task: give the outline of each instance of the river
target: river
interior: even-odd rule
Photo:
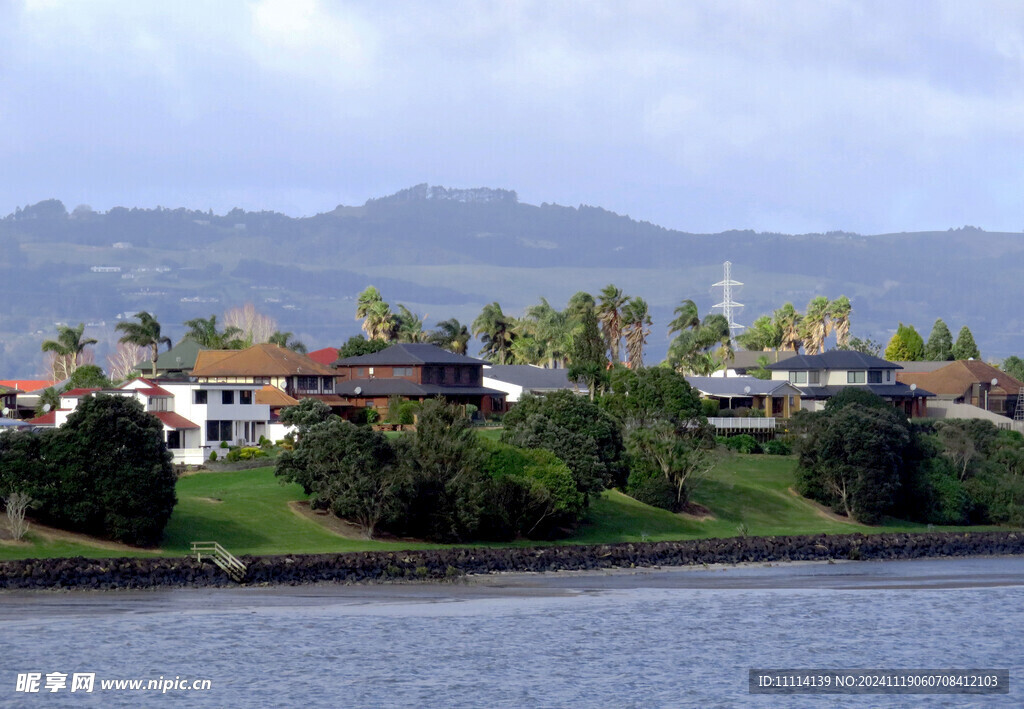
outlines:
[[[496,575],[462,583],[125,592],[2,592],[0,600],[0,707],[172,706],[307,707],[905,707],[1018,707],[1024,704],[1024,648],[1024,557],[795,564],[600,572]],[[913,695],[750,695],[747,672],[753,668],[1010,668],[1010,695]],[[210,680],[210,690],[102,690],[103,679],[160,679],[166,683]],[[94,674],[94,691],[70,691],[73,673]],[[41,675],[39,693],[17,691],[18,676]],[[66,673],[68,686],[46,692],[48,673]]]

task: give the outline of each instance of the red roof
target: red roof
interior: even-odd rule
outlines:
[[[138,377],[121,385],[119,389],[127,391],[136,391],[148,396],[172,396],[174,395],[151,380],[143,377]],[[147,385],[145,388],[129,389],[126,387],[135,382],[141,382]]]
[[[199,429],[199,426],[180,415],[174,412],[149,412],[154,416],[160,420],[164,425],[172,429]]]
[[[60,394],[61,397],[80,397],[102,391],[100,388],[77,388],[66,391]]]
[[[54,386],[57,382],[49,380],[0,380],[0,386],[18,389],[24,392],[33,392],[45,389]]]
[[[55,425],[56,410],[52,410],[32,419],[28,419],[26,422],[33,425],[45,426],[46,425]]]
[[[320,364],[331,366],[338,358],[338,354],[339,350],[336,348],[327,347],[308,353],[308,357]]]

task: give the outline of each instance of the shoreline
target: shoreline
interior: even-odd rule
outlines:
[[[245,583],[237,584],[211,563],[200,563],[191,557],[86,559],[81,557],[0,562],[0,590],[130,590],[180,588],[233,588],[330,584],[393,584],[422,581],[454,581],[472,577],[500,578],[513,573],[655,570],[659,567],[694,568],[716,565],[731,567],[743,563],[758,565],[814,561],[871,560],[1024,555],[1024,532],[914,533],[827,535],[709,539],[674,542],[648,542],[601,545],[498,548],[460,548],[433,550],[241,557],[248,566]]]

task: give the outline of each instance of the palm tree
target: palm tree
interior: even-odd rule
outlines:
[[[628,358],[630,368],[634,369],[643,367],[643,351],[647,338],[651,331],[650,326],[652,322],[647,304],[641,297],[634,297],[627,302],[622,313]]]
[[[686,299],[674,310],[675,318],[669,323],[669,334],[680,333],[686,330],[694,330],[700,327],[700,320],[697,305],[691,299]]]
[[[533,337],[535,342],[536,360],[528,363],[542,364],[551,368],[565,367],[571,347],[574,324],[567,311],[560,311],[552,307],[548,301],[542,297],[540,304],[528,308],[524,318],[519,321],[519,331],[523,337]],[[520,345],[520,351],[524,351],[524,346]]]
[[[125,334],[120,338],[120,342],[133,344],[142,347],[148,347],[151,351],[152,376],[157,376],[157,363],[160,344],[166,344],[169,350],[171,346],[171,339],[161,335],[161,327],[159,322],[149,313],[145,311],[140,311],[133,316],[140,322],[122,322],[115,325],[115,330],[121,331]]]
[[[797,311],[791,303],[786,303],[783,307],[775,311],[774,316],[775,323],[780,329],[782,333],[781,347],[785,349],[792,349],[794,352],[798,352],[803,343],[801,339],[801,329],[802,315]]]
[[[467,327],[454,318],[438,322],[436,329],[429,336],[429,341],[441,347],[457,354],[466,355],[468,343],[471,336]]]
[[[307,349],[303,342],[292,339],[293,333],[287,332],[275,331],[268,340],[269,344],[274,344],[287,349],[304,354],[307,354]]]
[[[763,315],[756,319],[746,331],[736,336],[737,344],[749,351],[774,351],[776,363],[778,360],[778,351],[782,344],[783,334],[781,328],[772,320],[771,316]]]
[[[405,305],[399,304],[399,312],[395,316],[395,326],[394,331],[396,340],[401,343],[420,343],[427,340],[428,335],[423,328],[423,319],[418,315],[410,311]]]
[[[695,305],[687,299],[676,311],[677,317],[670,325],[670,332],[680,332],[669,346],[668,361],[677,371],[699,374],[709,374],[717,369],[723,362],[727,363],[733,356],[730,330],[728,321],[723,314],[710,314],[700,321]],[[722,357],[716,358],[711,351],[715,347],[719,347]]]
[[[629,298],[620,289],[609,283],[599,294],[599,303],[597,307],[597,312],[603,333],[610,351],[612,363],[616,364],[620,361],[619,354],[620,341],[623,333],[621,310]]]
[[[850,338],[850,315],[852,311],[852,306],[849,300],[845,295],[841,295],[840,297],[832,301],[829,305],[828,315],[830,319],[832,328],[836,334],[837,346],[842,348],[848,346]]]
[[[501,365],[508,364],[513,360],[512,346],[516,336],[514,332],[514,319],[507,317],[502,311],[499,302],[494,302],[485,306],[472,325],[472,332],[474,336],[479,336],[483,345],[480,354],[493,363]]]
[[[368,339],[390,340],[395,339],[397,321],[388,304],[384,302],[378,289],[371,285],[361,292],[357,298],[356,319],[363,319],[362,329],[366,332]]]
[[[202,346],[214,349],[242,349],[245,344],[242,338],[243,330],[235,326],[227,326],[222,332],[217,329],[217,316],[212,314],[208,319],[198,318],[190,320],[184,323],[190,330],[184,335]]]
[[[58,380],[67,379],[78,367],[85,347],[97,343],[96,339],[89,338],[83,339],[85,323],[81,323],[76,327],[62,325],[58,326],[58,335],[56,340],[47,340],[42,343],[41,348],[43,352],[50,352],[54,353],[53,374],[54,378]]]
[[[824,351],[825,340],[830,330],[828,317],[829,305],[828,299],[823,296],[817,296],[809,302],[806,313],[803,318],[801,326],[801,336],[804,341],[805,353],[810,354],[818,354]]]

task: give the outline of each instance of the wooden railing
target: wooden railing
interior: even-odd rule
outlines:
[[[191,542],[191,549],[196,555],[198,561],[202,562],[204,558],[210,559],[236,582],[244,581],[247,569],[245,564],[225,549],[218,542],[212,541],[210,542]]]
[[[769,418],[759,417],[709,417],[707,422],[718,430],[727,430],[731,431],[740,430],[745,431],[752,430],[756,431],[775,430],[777,419],[773,417]]]

